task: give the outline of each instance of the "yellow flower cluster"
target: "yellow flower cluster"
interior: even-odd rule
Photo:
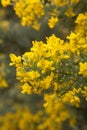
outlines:
[[[86,63],[81,63],[81,61],[87,62],[86,60],[87,52],[87,37],[81,33],[76,33],[70,32],[72,33],[68,36],[67,37],[67,41],[65,42],[59,38],[58,38],[54,35],[51,36],[46,38],[46,43],[35,41],[32,42],[33,46],[30,51],[23,54],[23,56],[17,56],[13,54],[10,54],[10,56],[12,63],[9,64],[11,65],[15,65],[16,67],[16,75],[18,80],[22,83],[21,87],[22,89],[22,93],[32,94],[33,93],[40,94],[45,91],[55,93],[57,93],[58,98],[67,103],[69,103],[74,106],[78,107],[80,103],[80,99],[79,94],[81,94],[80,89],[77,89],[79,85],[79,88],[84,88],[84,85],[86,85],[86,83],[82,84],[79,84],[79,79],[81,74],[83,75],[82,80],[84,80],[84,75],[86,75]],[[76,88],[76,90],[74,86],[78,86]],[[84,54],[84,58],[83,56]]]
[[[2,76],[0,76],[0,87],[8,87],[8,85],[6,79]]]
[[[23,83],[22,88],[23,89],[22,93],[26,92],[29,93],[41,93],[41,91],[45,90],[50,89],[50,88],[54,83],[55,80],[55,83],[58,78],[58,66],[60,63],[61,59],[66,59],[70,58],[70,52],[64,53],[68,50],[70,51],[70,47],[69,49],[68,44],[64,44],[64,42],[65,41],[61,40],[54,35],[50,36],[52,37],[47,38],[47,44],[45,44],[42,42],[36,42],[38,41],[33,42],[33,47],[32,47],[30,52],[26,52],[22,57],[18,56],[18,57],[13,54],[10,54],[10,56],[12,63],[9,64],[11,65],[15,65],[16,67],[16,75],[18,80],[22,83]]]
[[[12,5],[13,4],[14,5],[14,9],[16,14],[20,19],[21,17],[21,22],[23,26],[28,25],[28,26],[33,25],[31,26],[37,30],[39,30],[40,26],[38,19],[40,19],[44,14],[44,8],[41,2],[39,1],[41,0],[31,0],[33,1],[26,0],[22,1],[24,0],[17,0],[19,1],[15,0],[2,0],[2,5],[5,6]]]
[[[83,13],[79,14],[76,20],[76,24],[77,24],[75,31],[78,32],[84,36],[86,36],[87,36],[87,17],[87,13],[86,11],[83,15]],[[86,37],[86,41],[87,39],[87,37]]]
[[[44,15],[44,8],[40,1],[41,0],[31,0],[33,1],[25,0],[23,1],[19,0],[15,5],[14,9],[16,14],[17,14],[20,19],[21,17],[22,24],[23,26],[28,25],[29,26],[33,24],[33,28],[34,27],[37,29],[39,29],[39,25],[38,20],[39,19]]]
[[[74,114],[73,111],[67,110],[67,109],[62,102],[57,101],[57,103],[56,101],[53,108],[52,106],[53,105],[49,103],[50,107],[49,105],[49,111],[48,108],[46,113],[43,111],[37,111],[37,113],[32,113],[29,109],[29,108],[25,107],[27,108],[21,108],[19,105],[15,110],[15,112],[7,112],[6,114],[2,115],[0,115],[0,130],[10,130],[8,129],[15,130],[44,130],[62,130],[64,122],[65,123],[68,119],[69,124],[68,127],[71,128],[76,124],[76,119]],[[48,97],[49,99],[52,98],[53,100],[54,96],[53,97],[49,95]],[[70,115],[71,111],[73,114]],[[50,108],[51,107],[51,110]]]
[[[29,130],[27,129],[32,130],[39,130],[38,127],[39,123],[41,119],[41,112],[39,112],[36,114],[32,114],[29,109],[30,108],[23,108],[25,109],[18,107],[16,111],[14,113],[12,112],[8,112],[5,114],[4,115],[0,115],[0,130],[10,130],[8,129],[14,130],[18,130],[16,129],[23,130]]]
[[[10,65],[15,65],[16,69],[16,75],[17,79],[21,82],[22,93],[33,94],[31,93],[40,94],[45,91],[45,93],[48,92],[56,93],[57,95],[57,99],[61,99],[63,103],[70,104],[73,106],[79,107],[81,101],[80,97],[81,93],[83,98],[84,98],[85,92],[82,93],[81,91],[86,91],[86,89],[84,89],[84,86],[87,86],[87,84],[84,80],[84,79],[87,75],[86,69],[87,63],[86,56],[87,58],[87,41],[86,32],[85,28],[82,29],[84,30],[77,33],[77,29],[76,27],[75,32],[76,33],[72,32],[68,37],[67,35],[67,41],[65,42],[53,34],[52,36],[46,38],[46,43],[35,41],[32,42],[33,46],[30,51],[31,52],[26,52],[21,56],[17,56],[13,54],[10,54],[11,61]],[[87,18],[85,16],[87,14],[82,14],[85,18],[81,18],[80,20],[80,15],[79,15],[76,20],[78,28],[79,26],[80,21]],[[80,85],[79,81],[81,77],[81,84]],[[86,23],[82,24],[85,25],[85,24]]]
[[[74,17],[75,15],[74,11],[72,7],[69,7],[65,13],[66,16],[70,17]]]
[[[80,62],[80,69],[79,74],[81,74],[85,77],[87,77],[87,62],[84,63]]]
[[[66,94],[64,94],[62,98],[63,98],[62,101],[66,103],[70,103],[69,102],[74,106],[79,107],[80,103],[80,97],[79,99],[78,95],[81,91],[81,88],[80,88],[76,90],[76,88],[74,86],[73,88],[70,92],[69,90]]]
[[[73,10],[75,5],[78,4],[79,0],[65,0],[67,1],[63,0],[48,0],[47,2],[44,0],[40,1],[42,0],[31,0],[33,1],[25,0],[1,0],[2,4],[4,7],[9,5],[13,5],[14,10],[16,14],[21,20],[21,24],[24,26],[32,26],[34,29],[39,30],[42,22],[43,22],[43,19],[48,21],[48,25],[50,28],[54,28],[56,24],[57,23],[58,23],[60,14],[62,15],[64,14],[69,17],[72,17],[76,15],[74,11]],[[61,11],[63,7],[65,8],[63,12],[61,12]]]
[[[47,121],[43,122],[43,124],[42,124],[38,127],[42,130],[49,128],[49,130],[62,130],[63,128],[63,124],[66,120],[70,121],[67,123],[69,123],[69,127],[70,125],[71,127],[75,125],[76,121],[75,115],[73,114],[72,114],[71,115],[71,110],[67,109],[66,105],[62,102],[60,101],[62,100],[58,100],[58,98],[56,94],[45,94],[44,99],[45,101],[44,106],[46,109],[46,111],[48,115]],[[74,112],[72,110],[72,112],[72,113]]]
[[[5,7],[11,4],[11,0],[1,0],[1,4]]]
[[[48,24],[50,28],[54,28],[54,27],[58,21],[58,18],[56,17],[52,17],[48,20]]]

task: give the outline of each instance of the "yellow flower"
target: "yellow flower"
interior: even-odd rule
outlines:
[[[33,0],[31,1],[27,0],[21,1],[23,0],[18,0],[20,1],[17,1],[14,7],[15,12],[17,15],[21,20],[21,24],[24,26],[28,26],[33,25],[31,26],[37,30],[39,30],[40,27],[37,21],[44,15],[44,8],[41,2],[39,1],[41,0]]]
[[[51,86],[51,85],[54,75],[52,72],[51,74],[45,77],[41,82],[41,86],[45,89],[49,89]]]
[[[72,91],[65,92],[67,93],[63,95],[62,101],[66,103],[69,103],[74,106],[79,107],[80,103],[80,98],[75,94],[77,94],[82,90],[80,89],[75,89],[75,88],[74,86]]]
[[[25,77],[27,77],[27,79],[32,80],[37,79],[40,75],[38,71],[30,71],[25,73]]]
[[[70,17],[74,17],[75,15],[75,14],[72,7],[69,7],[67,11],[65,13],[66,16]]]
[[[80,67],[79,74],[82,74],[85,78],[87,75],[87,62],[82,63],[81,61],[80,63]]]
[[[28,94],[32,94],[32,87],[27,83],[26,83],[20,87],[22,88],[21,94],[22,93],[23,94],[27,93]]]
[[[0,77],[0,87],[6,87],[4,88],[8,87],[8,85],[5,79],[1,76]]]
[[[37,67],[41,67],[42,71],[42,73],[45,73],[47,69],[54,70],[56,68],[52,67],[53,61],[50,61],[42,59],[43,60],[41,60],[37,63]]]
[[[13,63],[8,64],[11,66],[16,64],[16,65],[21,63],[21,56],[18,56],[18,57],[14,54],[10,54],[10,58],[12,62]]]
[[[53,0],[54,4],[61,7],[67,5],[68,4],[68,0]]]
[[[54,28],[54,27],[58,21],[58,17],[51,17],[48,21],[48,25],[50,28]]]
[[[5,7],[11,4],[11,0],[1,0],[1,4]]]
[[[40,30],[40,24],[36,21],[35,21],[32,27],[37,30]]]

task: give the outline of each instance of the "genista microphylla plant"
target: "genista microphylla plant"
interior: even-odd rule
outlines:
[[[87,14],[85,13],[86,14],[81,14],[77,17],[76,22],[77,26],[76,27],[75,32],[70,32],[72,33],[68,36],[66,41],[62,40],[54,35],[54,34],[51,36],[46,38],[46,42],[45,43],[41,41],[40,42],[36,41],[32,42],[33,46],[30,50],[29,52],[25,52],[22,56],[17,56],[14,54],[10,54],[11,61],[10,66],[15,65],[16,69],[16,73],[17,81],[18,79],[21,83],[21,87],[22,91],[21,91],[24,95],[25,93],[30,94],[44,94],[44,99],[45,101],[44,106],[49,114],[49,121],[50,123],[53,119],[54,120],[53,124],[57,123],[61,121],[60,125],[58,125],[57,129],[62,129],[62,123],[66,120],[71,118],[72,114],[68,115],[69,106],[70,107],[74,107],[79,108],[84,104],[83,100],[87,101],[87,66],[87,34],[86,30],[87,24]],[[67,111],[66,112],[62,114],[65,115],[63,119],[60,114],[59,118],[60,117],[62,119],[58,119],[58,115],[55,113],[58,112],[58,108],[59,106],[60,109],[62,104],[65,110],[66,107]],[[40,127],[41,129],[44,128],[43,130],[47,128],[51,129],[49,125],[49,123],[45,122]],[[75,117],[73,117],[73,121],[70,121],[71,126],[75,125],[76,121]],[[54,115],[53,117],[51,116],[53,111],[54,111]],[[53,125],[52,124],[54,130],[56,130],[55,126]],[[57,106],[60,102],[63,103]],[[55,106],[54,108],[51,106]],[[82,24],[82,26],[79,25]]]
[[[20,82],[21,93],[30,95],[33,94],[41,95],[45,98],[43,104],[44,110],[39,115],[37,114],[38,120],[36,117],[37,122],[34,122],[34,116],[31,115],[30,119],[32,120],[31,125],[33,122],[38,125],[34,126],[34,123],[30,130],[66,130],[64,129],[80,130],[79,120],[83,122],[81,130],[87,130],[87,125],[84,121],[86,117],[83,120],[83,115],[86,110],[87,106],[87,12],[79,13],[74,10],[74,7],[79,4],[80,0],[46,0],[48,1],[42,0],[43,1],[37,0],[32,0],[32,2],[25,0],[17,0],[19,1],[13,0],[2,0],[2,5],[4,6],[13,5],[16,14],[21,20],[22,26],[31,26],[39,31],[41,23],[44,19],[48,21],[48,25],[51,29],[54,28],[57,23],[61,21],[61,17],[65,16],[70,19],[74,19],[74,24],[75,26],[71,32],[66,36],[65,40],[53,34],[46,38],[44,42],[42,41],[32,41],[32,46],[29,51],[24,53],[23,55],[19,56],[13,53],[10,54],[10,59],[11,61],[10,66],[15,66],[16,70],[16,79]],[[23,116],[26,118],[22,120],[24,124],[23,127],[21,124],[20,130],[27,130],[27,127],[25,127],[29,118],[27,116]],[[82,114],[81,117],[78,113]]]
[[[16,67],[16,71],[17,81],[18,79],[21,83],[22,93],[32,94],[33,93],[37,94],[48,93],[56,93],[58,100],[60,100],[60,99],[65,103],[69,103],[74,106],[79,107],[80,103],[80,94],[82,94],[81,92],[87,84],[85,80],[86,76],[87,76],[86,71],[87,70],[86,67],[87,62],[86,57],[87,56],[86,52],[87,48],[86,38],[84,35],[84,41],[81,33],[73,33],[73,32],[69,35],[71,36],[67,36],[67,42],[65,42],[59,38],[58,38],[54,35],[51,36],[46,38],[46,43],[40,42],[36,42],[38,41],[33,42],[33,46],[30,51],[31,52],[27,52],[22,56],[17,56],[14,54],[10,54],[10,56],[12,63],[9,64],[11,65],[15,65]],[[83,83],[78,83],[81,82]]]

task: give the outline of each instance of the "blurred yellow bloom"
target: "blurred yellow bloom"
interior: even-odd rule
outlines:
[[[79,74],[81,74],[85,77],[87,77],[87,62],[84,63],[80,62],[80,67]]]
[[[1,0],[1,4],[5,7],[9,5],[10,5],[11,1],[12,0]]]
[[[8,85],[5,79],[3,78],[5,77],[0,76],[0,87],[6,87],[4,88],[8,87]]]
[[[75,14],[72,7],[69,7],[67,11],[65,13],[66,16],[70,17],[74,17],[75,15]]]
[[[48,21],[48,26],[51,28],[55,28],[53,27],[57,24],[58,20],[58,17],[51,17]]]

